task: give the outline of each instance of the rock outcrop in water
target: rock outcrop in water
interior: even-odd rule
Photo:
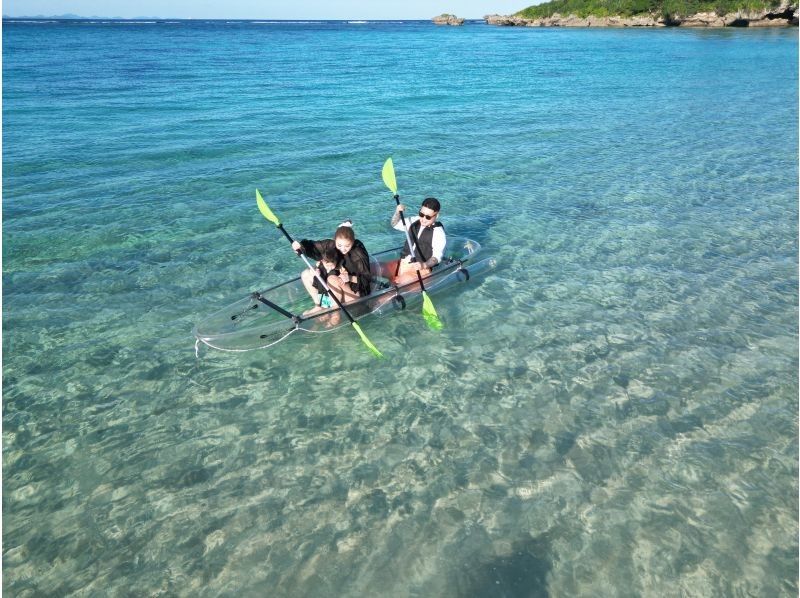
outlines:
[[[452,14],[442,14],[432,19],[435,24],[438,25],[460,26],[464,24],[464,19]]]
[[[527,18],[516,15],[507,16],[501,15],[489,15],[484,18],[489,25],[508,26],[549,27],[658,27],[671,26],[694,27],[775,27],[798,26],[797,3],[770,9],[747,11],[740,11],[723,15],[719,15],[713,12],[701,12],[690,16],[636,15],[628,17],[616,16],[592,16],[580,17],[573,14],[563,15],[556,13],[549,17]]]

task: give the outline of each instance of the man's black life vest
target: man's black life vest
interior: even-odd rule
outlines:
[[[434,229],[438,227],[444,228],[442,223],[437,222],[431,227],[425,227],[420,234],[421,221],[417,220],[410,226],[409,233],[413,243],[416,235],[417,243],[413,261],[420,261],[424,262],[431,258],[433,252],[432,247],[432,240]],[[401,258],[410,254],[410,249],[406,240],[401,254]]]

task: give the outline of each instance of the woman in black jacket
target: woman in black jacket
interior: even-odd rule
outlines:
[[[371,282],[370,261],[368,253],[362,242],[355,237],[351,221],[347,220],[338,227],[333,238],[315,241],[305,239],[299,242],[295,241],[292,246],[297,251],[301,251],[307,256],[315,260],[321,259],[324,249],[334,246],[341,256],[339,263],[339,276],[328,276],[326,282],[342,303],[347,303],[367,295],[371,292]],[[314,285],[314,273],[310,270],[306,270],[300,275],[306,289],[316,305],[320,305],[322,296],[319,291]]]

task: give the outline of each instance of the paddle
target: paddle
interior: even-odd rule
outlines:
[[[422,277],[418,269],[416,272],[423,297],[423,302],[422,313],[425,320],[429,327],[434,330],[440,330],[443,326],[428,294],[425,288]],[[394,168],[392,159],[388,158],[385,163],[382,170],[382,177],[385,184],[392,192],[397,205],[400,206],[400,199],[397,190],[397,186]],[[406,223],[402,209],[400,215],[404,228],[409,248],[416,254],[418,249],[416,235],[413,244],[409,233],[409,228]],[[419,255],[417,257],[421,258],[423,256]]]
[[[327,284],[319,275],[307,258],[302,252],[297,252],[317,279],[323,286],[327,290],[329,295],[343,312],[366,346],[376,357],[383,358],[382,354],[371,342],[366,336],[359,325],[348,311],[342,304],[338,297],[331,291]],[[279,220],[264,201],[259,191],[256,189],[256,197],[259,210],[264,217],[275,225],[282,233],[289,240],[290,244],[294,242]]]

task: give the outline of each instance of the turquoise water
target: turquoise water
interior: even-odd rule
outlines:
[[[798,587],[798,30],[524,30],[475,25],[439,29],[427,23],[3,23],[3,589],[11,595],[480,596],[796,596]],[[393,156],[401,194],[412,207],[428,194],[440,197],[448,231],[477,239],[500,264],[488,277],[434,300],[445,330],[432,333],[417,311],[364,320],[361,326],[388,358],[377,362],[348,328],[308,341],[293,337],[268,351],[234,354],[195,349],[191,328],[200,317],[249,293],[297,274],[301,264],[254,206],[256,186],[296,237],[322,237],[347,216],[370,250],[400,243],[387,224],[394,204],[379,175],[386,157]]]

